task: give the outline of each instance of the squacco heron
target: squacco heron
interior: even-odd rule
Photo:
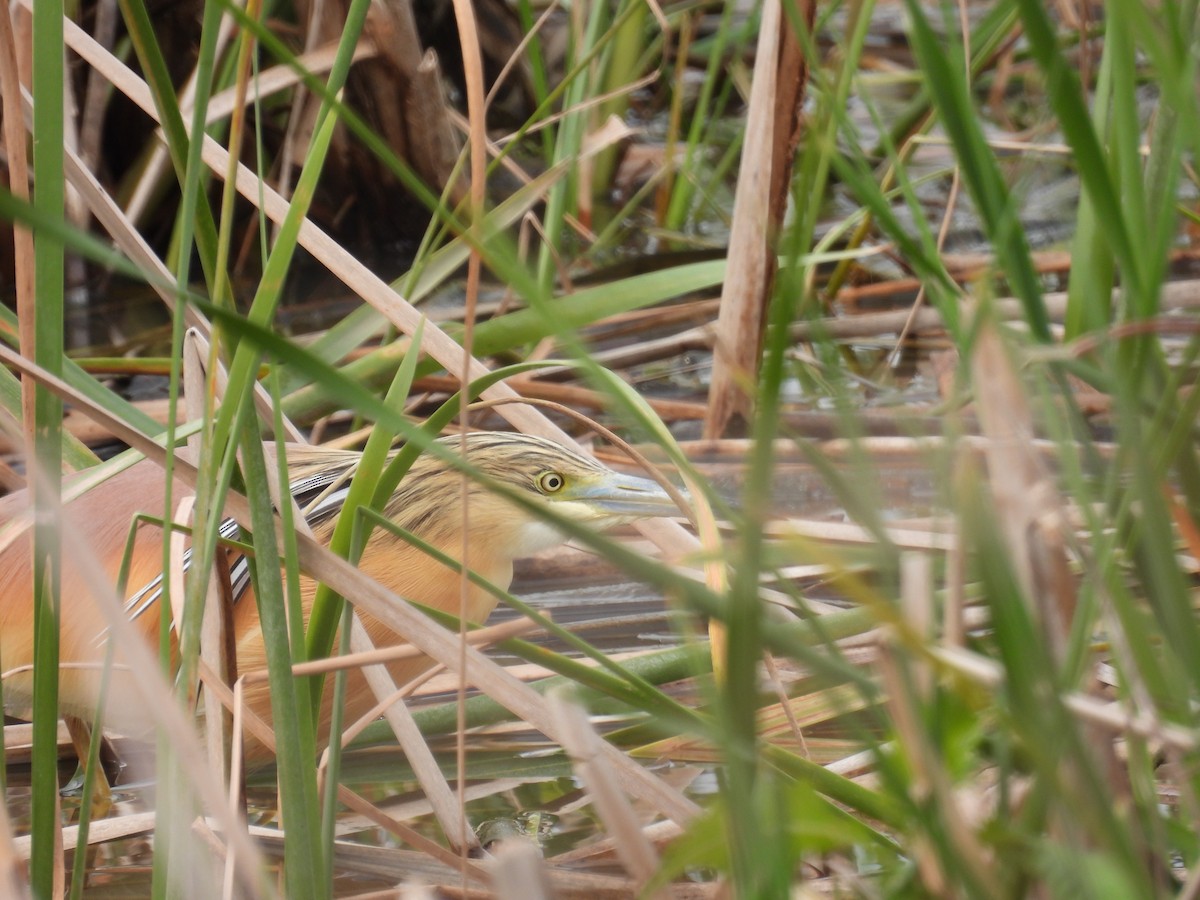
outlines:
[[[467,459],[486,475],[571,520],[603,529],[638,518],[671,514],[676,505],[654,481],[618,473],[581,454],[546,439],[511,433],[474,433],[466,438]],[[468,481],[468,566],[502,588],[511,584],[513,561],[561,543],[565,537],[547,522],[476,481]],[[90,585],[67,552],[62,576],[60,706],[63,713],[89,719],[96,708],[104,650],[105,623]],[[136,515],[162,516],[164,486],[159,469],[142,462],[71,501],[66,512],[86,536],[115,584],[131,524]],[[463,543],[462,477],[452,465],[428,453],[417,458],[383,511],[387,517],[451,557],[461,559]],[[26,716],[32,689],[33,614],[30,535],[27,530],[0,551],[0,665],[7,674],[2,688],[7,711]],[[402,598],[457,615],[461,600],[461,576],[389,532],[375,528],[358,567]],[[328,542],[345,495],[345,479],[360,462],[359,452],[289,445],[287,455],[292,491],[319,541]],[[155,524],[141,524],[134,539],[126,609],[148,641],[158,640],[163,533]],[[265,669],[265,650],[252,588],[245,587],[235,601],[233,626],[238,673]],[[117,666],[109,689],[108,722],[133,732],[150,724],[119,704],[122,678],[134,677]],[[353,669],[346,694],[347,723],[371,709],[375,698]],[[484,622],[497,602],[491,594],[472,584],[469,588],[466,617],[473,622]],[[268,723],[271,718],[267,683],[253,680],[244,697],[248,708]],[[397,684],[404,684],[433,666],[427,657],[417,657],[388,665]],[[362,621],[377,647],[403,644],[403,638],[365,614]],[[0,525],[20,517],[28,502],[22,492],[0,499]],[[321,719],[321,743],[327,740],[332,701],[327,683]],[[316,589],[313,580],[300,583],[306,621]],[[247,755],[260,757],[264,748],[250,741]],[[442,438],[448,448],[458,451],[460,437]],[[176,497],[191,492],[179,483]]]

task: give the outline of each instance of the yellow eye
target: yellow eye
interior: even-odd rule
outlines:
[[[565,479],[561,474],[553,471],[548,471],[537,476],[536,481],[537,486],[543,493],[550,494],[559,492],[565,485]]]

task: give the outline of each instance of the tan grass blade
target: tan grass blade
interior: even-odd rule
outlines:
[[[134,223],[141,222],[148,211],[159,183],[167,175],[171,162],[165,145],[159,144],[153,150],[133,193],[128,202],[126,212],[130,221]],[[215,58],[219,59],[237,29],[236,23],[230,15],[222,18],[215,45]],[[195,94],[195,70],[193,69],[179,93],[180,112],[185,114],[191,110]]]
[[[319,659],[315,659],[293,664],[292,673],[297,676],[305,676],[335,672],[339,670],[393,662],[420,657],[423,653],[408,645],[398,645]],[[473,630],[467,633],[467,642],[473,646],[484,647],[503,641],[527,635],[542,630],[542,625],[527,618],[514,620]]]
[[[929,555],[910,551],[900,554],[900,603],[904,622],[919,641],[928,642],[936,638],[933,565]],[[923,703],[931,699],[933,683],[933,672],[923,659],[916,658],[910,663],[914,669],[914,691],[918,693]]]
[[[979,331],[970,363],[982,431],[988,442],[985,450],[990,488],[1017,578],[1049,645],[1057,655],[1064,652],[1072,625],[1076,603],[1074,580],[1068,565],[1067,538],[1070,527],[1053,478],[1042,457],[1029,447],[1035,432],[1033,417],[1024,389],[995,325],[988,321]]]
[[[606,837],[596,841],[592,841],[551,857],[547,862],[553,867],[580,867],[595,866],[612,857],[615,852],[615,844],[612,838]],[[684,833],[680,826],[668,820],[664,820],[647,826],[642,829],[643,836],[657,847],[664,846]]]
[[[383,801],[377,801],[372,805],[378,812],[398,821],[410,821],[432,814],[432,807],[425,798],[414,794],[406,794],[401,797]],[[467,787],[465,800],[470,801],[490,797],[510,791],[539,780],[553,780],[552,776],[547,775],[543,779],[522,777],[518,778],[502,778],[486,782],[470,783]],[[334,833],[340,838],[376,827],[375,822],[364,816],[346,814],[339,816]]]
[[[6,765],[24,764],[29,762],[32,743],[32,725],[28,723],[5,724],[3,733],[4,761]],[[72,745],[71,738],[64,722],[60,721],[58,725],[57,740],[59,746],[60,756],[69,751]],[[9,676],[11,669],[0,673],[0,678]]]
[[[618,784],[615,774],[599,756],[599,748],[606,745],[592,728],[584,710],[570,698],[568,691],[553,690],[547,698],[552,711],[561,724],[561,742],[574,763],[575,771],[589,792],[593,805],[607,832],[614,841],[617,853],[624,867],[639,885],[644,885],[657,872],[659,864],[656,851],[643,835],[637,814]]]
[[[149,833],[154,830],[156,814],[151,811],[104,819],[91,823],[89,828],[88,841],[89,846]],[[28,858],[31,838],[26,834],[12,839],[12,846],[19,858],[23,859]],[[78,826],[65,826],[62,831],[64,842],[73,847],[78,841]]]
[[[841,685],[788,699],[787,704],[777,703],[758,710],[758,731],[763,740],[823,764],[839,759],[861,748],[860,742],[841,737],[821,737],[805,734],[802,742],[796,731],[832,722],[843,716],[861,711],[869,706],[859,689],[851,685]],[[700,764],[721,762],[721,751],[708,742],[692,737],[684,736],[664,739],[638,748],[631,753],[640,758],[682,761]]]
[[[882,640],[877,664],[891,714],[890,719],[897,733],[912,771],[910,793],[922,803],[935,806],[955,855],[960,858],[987,884],[996,884],[998,876],[992,869],[992,859],[981,844],[964,803],[955,792],[948,773],[924,728],[917,700],[907,688],[901,674],[898,642],[894,638],[894,629],[888,628],[893,638]],[[915,861],[925,883],[930,885],[947,884],[943,858],[918,842],[915,855]]]
[[[967,628],[966,624],[967,604],[967,553],[963,538],[963,523],[961,517],[955,517],[950,536],[950,545],[947,552],[945,578],[945,596],[942,629],[942,640],[946,646],[962,646],[966,640]]]
[[[264,99],[300,84],[300,76],[292,66],[285,64],[278,64],[260,72],[252,81],[246,97],[247,104]],[[297,56],[297,63],[313,75],[325,74],[331,69],[337,52],[337,45],[329,44],[301,54]],[[210,96],[206,112],[206,122],[211,124],[232,114],[236,104],[237,88],[231,87]],[[358,62],[375,57],[379,51],[370,39],[362,39],[354,50],[353,61]],[[190,97],[183,97],[180,112],[187,113],[191,110]]]
[[[456,848],[477,848],[478,842],[475,833],[469,828],[457,798],[443,774],[403,699],[399,699],[387,707],[384,714],[407,758],[444,832]],[[362,668],[363,675],[376,698],[381,700],[396,693],[397,688],[386,668],[380,664]],[[374,651],[375,647],[357,615],[353,619],[351,635],[351,650],[358,654]]]
[[[200,657],[210,670],[220,673],[230,673],[233,669],[231,627],[227,591],[228,579],[218,560],[213,575],[209,580],[201,624]],[[228,731],[224,707],[211,686],[201,684],[201,700],[205,722],[204,737],[209,762],[222,784],[229,784],[228,748],[232,739]],[[184,584],[184,554],[191,540],[182,530],[172,530],[170,538],[171,563],[168,574],[172,597],[177,598],[171,605],[176,635],[182,634],[183,600],[187,595]],[[195,497],[190,495],[180,499],[173,521],[178,525],[190,527]]]
[[[476,864],[443,847],[414,829],[393,818],[346,786],[337,785],[338,798],[344,805],[395,835],[415,849],[427,854],[429,858],[451,867],[457,872],[476,881],[486,881],[487,877],[484,871]]]
[[[3,135],[8,171],[8,189],[19,199],[29,202],[29,170],[27,156],[27,136],[25,131],[21,83],[17,65],[17,51],[10,10],[4,10],[0,15],[0,98],[3,104]],[[19,308],[26,306],[35,295],[33,262],[34,258],[32,231],[13,225],[15,289]]]
[[[31,895],[22,860],[28,859],[30,849],[30,840],[26,836],[23,851],[18,845],[19,838],[14,838],[6,806],[0,806],[0,895],[18,900],[24,900]]]
[[[493,889],[497,900],[553,900],[556,894],[549,879],[541,853],[532,842],[518,838],[502,841],[494,852],[494,864],[491,871]]]
[[[872,545],[876,539],[868,529],[849,523],[789,518],[785,520],[768,522],[764,532],[773,538],[802,538],[827,542]],[[952,536],[939,531],[895,528],[886,528],[887,536],[899,547],[914,550],[947,551],[952,547]]]
[[[699,541],[706,560],[703,565],[704,584],[720,597],[728,594],[730,581],[717,521],[703,491],[689,476],[684,479],[692,500]],[[719,681],[724,679],[727,662],[727,633],[724,624],[716,619],[710,619],[708,625],[712,663],[714,675]]]
[[[491,873],[481,865],[473,868],[478,885],[469,885],[464,892],[456,860],[443,862],[426,854],[397,848],[371,846],[338,840],[334,846],[334,866],[352,869],[356,872],[378,876],[402,883],[402,887],[387,892],[362,895],[358,897],[405,898],[451,897],[484,898],[494,896],[486,887]],[[634,886],[625,878],[548,867],[546,871],[553,885],[556,897],[574,900],[625,900],[634,896]],[[267,852],[278,855],[283,849],[280,834],[273,829],[251,826],[250,830]],[[679,892],[673,890],[670,895],[689,900],[716,897],[707,885],[685,885]]]

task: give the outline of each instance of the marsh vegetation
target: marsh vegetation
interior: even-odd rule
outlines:
[[[0,312],[2,483],[11,492],[33,485],[37,517],[0,526],[0,549],[31,527],[39,585],[30,726],[7,720],[0,871],[5,896],[388,896],[426,884],[438,896],[957,896],[1195,896],[1200,885],[1196,580],[1200,557],[1195,231],[1200,105],[1195,87],[1197,4],[1112,1],[673,3],[383,2],[155,4],[37,0],[0,15],[0,82],[8,179],[0,197],[8,304]],[[425,452],[440,432],[483,428],[581,440],[611,466],[636,471],[626,440],[691,498],[679,514],[603,535],[567,525],[573,543],[522,562],[498,612],[478,635],[391,598],[440,670],[372,722],[334,721],[348,746],[321,753],[311,708],[313,671],[381,594],[347,559],[378,520],[366,490],[326,552],[310,547],[271,492],[264,440],[366,448],[357,482],[396,476],[384,453],[394,443]],[[104,722],[92,730],[86,779],[64,795],[76,753],[58,717],[57,571],[88,557],[88,526],[63,526],[61,473],[110,474],[144,456],[175,473],[198,499],[186,522],[173,506],[145,511],[190,541],[192,566],[168,591],[179,617],[135,670],[129,703],[154,718],[149,742],[112,733],[114,803],[94,804]],[[275,564],[251,566],[268,646],[268,678],[281,731],[271,760],[246,770],[237,751],[237,683],[212,662],[222,640],[200,637],[203,610],[222,594],[221,522],[238,516],[240,546]],[[309,629],[284,613],[301,573],[329,586],[328,607]]]

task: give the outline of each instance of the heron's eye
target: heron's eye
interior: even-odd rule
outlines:
[[[560,473],[552,471],[548,471],[537,476],[536,483],[539,489],[546,494],[553,494],[559,492],[565,485],[565,479]]]

